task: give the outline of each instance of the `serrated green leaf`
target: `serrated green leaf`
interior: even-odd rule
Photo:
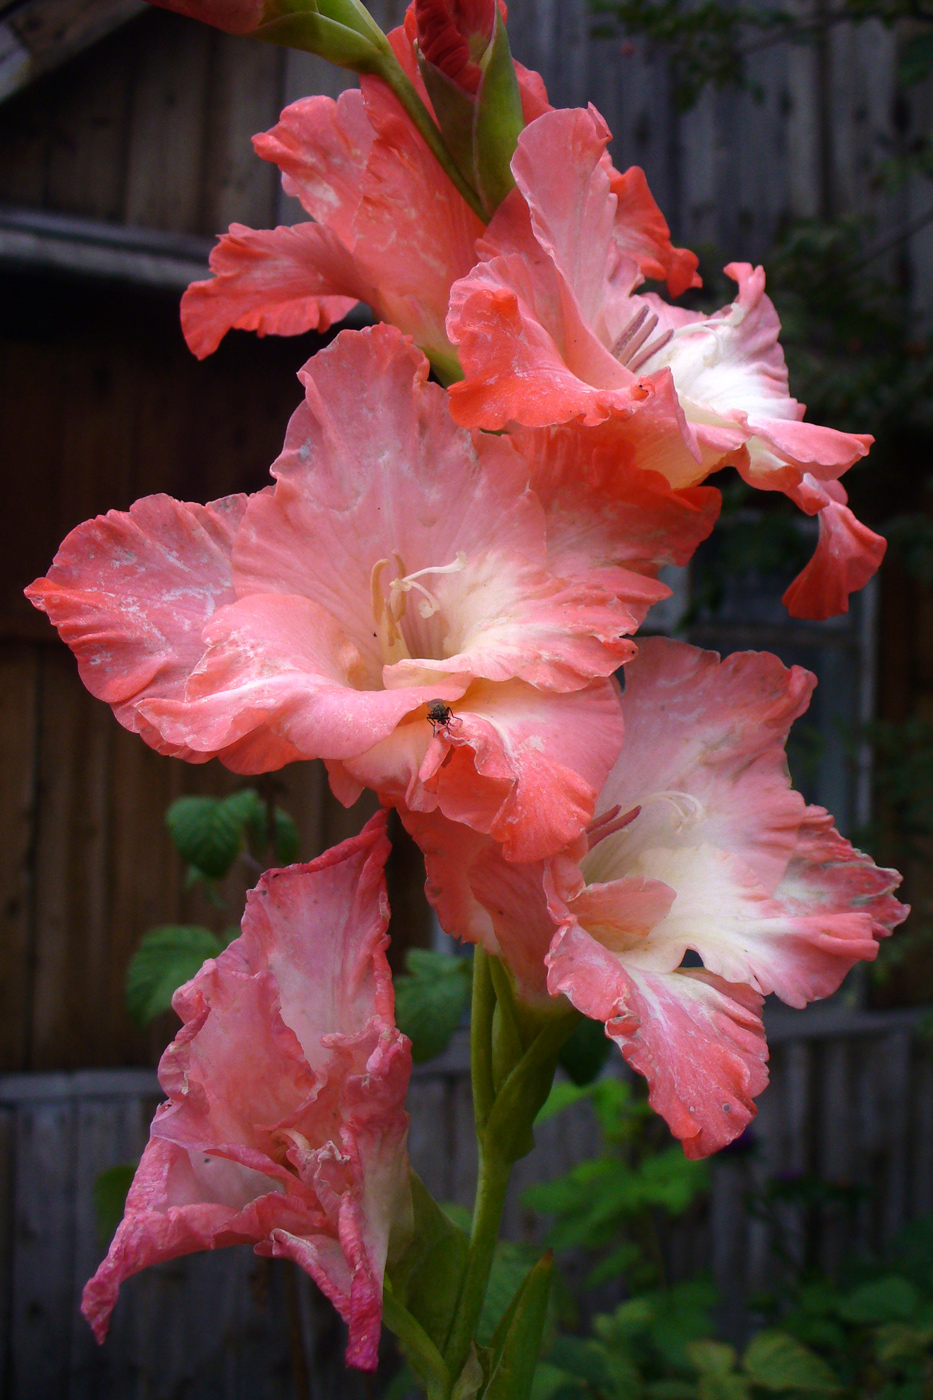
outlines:
[[[227,802],[208,797],[183,797],[172,803],[166,814],[166,821],[172,841],[181,855],[187,862],[212,879],[224,878],[243,846],[243,826],[234,809],[229,807]]]
[[[748,1377],[756,1384],[773,1391],[803,1391],[829,1395],[836,1394],[843,1388],[837,1376],[823,1359],[795,1338],[779,1331],[767,1331],[759,1334],[752,1340],[743,1358],[743,1365]]]
[[[218,956],[223,946],[218,938],[207,929],[199,926],[164,925],[154,928],[145,935],[127,967],[125,983],[125,996],[127,1008],[134,1020],[142,1026],[170,1008],[173,993],[196,974],[207,959]]]
[[[115,1165],[99,1173],[94,1181],[93,1194],[97,1232],[101,1245],[108,1245],[123,1217],[127,1195],[138,1165],[138,1162]]]
[[[908,1280],[896,1275],[892,1275],[860,1286],[838,1301],[835,1310],[843,1320],[854,1323],[875,1324],[899,1321],[909,1321],[916,1313],[921,1301],[918,1291]]]
[[[407,962],[408,974],[395,978],[396,1024],[412,1041],[412,1056],[415,1063],[423,1063],[442,1053],[456,1029],[469,1002],[471,993],[471,968],[468,960],[416,949],[409,952]]]

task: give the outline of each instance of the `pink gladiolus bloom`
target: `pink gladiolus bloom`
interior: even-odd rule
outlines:
[[[389,801],[442,812],[501,841],[510,859],[532,860],[562,848],[585,826],[623,738],[613,673],[635,650],[629,635],[666,589],[652,577],[667,559],[683,560],[712,527],[718,495],[708,490],[672,492],[663,478],[637,474],[639,489],[626,498],[626,475],[575,457],[572,444],[542,461],[523,458],[508,438],[469,433],[451,422],[446,391],[426,381],[428,363],[398,331],[386,326],[341,335],[302,370],[306,399],[292,419],[272,489],[199,507],[156,496],[78,527],[65,541],[48,576],[27,590],[75,652],[85,685],[155,749],[199,763],[216,755],[237,772],[269,771],[297,758],[324,757],[337,795],[349,803],[368,785]],[[434,700],[451,709],[450,723],[432,725],[427,715]]]
[[[806,708],[814,681],[801,667],[786,670],[774,656],[744,652],[720,662],[716,654],[657,638],[647,640],[626,670],[625,745],[599,798],[590,832],[553,861],[508,866],[492,843],[473,832],[465,836],[433,814],[403,814],[426,856],[429,895],[447,932],[480,942],[510,964],[523,996],[565,995],[584,1014],[602,1021],[630,1064],[648,1079],[651,1101],[691,1157],[707,1156],[738,1136],[755,1112],[753,1100],[768,1082],[761,999],[771,991],[795,1008],[834,992],[853,963],[875,958],[878,944],[907,914],[891,893],[901,877],[878,867],[835,832],[830,815],[791,790],[783,750],[790,723]],[[688,950],[700,955],[701,969],[682,966]]]
[[[402,1247],[411,1228],[404,1102],[411,1069],[410,1044],[395,1026],[392,981],[385,955],[388,914],[383,867],[389,849],[382,812],[359,834],[310,863],[267,872],[249,894],[240,937],[175,994],[173,1005],[185,1024],[163,1055],[158,1074],[169,1100],[159,1108],[110,1251],[84,1292],[83,1312],[102,1342],[122,1281],[147,1266],[196,1251],[250,1242],[261,1255],[291,1258],[309,1273],[349,1324],[348,1364],[374,1370],[380,1333],[383,1273],[390,1240]]]
[[[611,423],[639,460],[667,476],[674,487],[690,485],[730,462],[753,487],[785,492],[810,515],[820,510],[821,552],[808,572],[791,587],[786,600],[795,616],[824,617],[845,610],[848,594],[876,572],[885,542],[854,520],[836,479],[868,450],[872,439],[802,422],[803,406],[790,397],[776,311],[764,292],[764,271],[737,263],[725,269],[740,285],[735,302],[710,316],[671,307],[654,294],[639,294],[645,255],[620,235],[619,217],[625,201],[606,161],[607,127],[593,108],[549,112],[524,129],[512,165],[517,186],[495,215],[479,247],[482,261],[452,289],[448,331],[458,350],[466,379],[451,386],[453,416],[464,425],[498,429],[514,423],[537,427],[572,421],[587,425]],[[555,164],[554,149],[568,153]]]

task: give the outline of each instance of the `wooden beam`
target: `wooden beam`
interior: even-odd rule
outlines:
[[[147,7],[143,0],[25,0],[5,7],[0,24],[0,103],[43,74],[51,71],[116,28],[145,11]]]
[[[64,271],[119,279],[143,285],[182,290],[192,281],[208,276],[208,256],[214,241],[210,239],[118,225],[70,216],[0,206],[0,265]]]

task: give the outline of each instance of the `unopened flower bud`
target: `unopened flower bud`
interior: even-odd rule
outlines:
[[[424,60],[431,64],[462,90],[471,94],[478,92],[488,54],[495,35],[497,0],[415,0],[415,14],[419,47]]]
[[[208,24],[232,34],[245,35],[256,29],[269,17],[267,11],[271,8],[265,0],[151,0],[154,4]]]

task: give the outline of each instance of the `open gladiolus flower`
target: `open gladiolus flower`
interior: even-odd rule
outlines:
[[[470,434],[451,422],[445,391],[426,382],[427,362],[395,329],[379,326],[368,332],[346,332],[301,372],[307,399],[292,418],[274,489],[198,507],[156,496],[78,527],[65,542],[49,575],[28,590],[75,651],[87,688],[113,706],[119,720],[160,751],[198,762],[217,755],[237,772],[267,772],[297,758],[324,757],[339,797],[352,802],[365,784],[392,802],[441,811],[502,841],[509,858],[534,859],[560,849],[584,827],[623,738],[613,673],[634,651],[630,635],[650,604],[668,591],[651,577],[671,558],[682,562],[713,524],[717,494],[706,491],[675,493],[658,477],[626,499],[625,481],[592,464],[590,489],[572,449],[547,464],[526,461],[508,439]],[[546,508],[527,482],[540,477]]]
[[[561,857],[527,866],[507,865],[493,844],[473,833],[466,839],[436,816],[406,814],[406,822],[426,853],[429,893],[448,932],[480,942],[508,962],[526,999],[564,995],[584,1014],[602,1021],[630,1064],[649,1080],[650,1100],[692,1157],[708,1155],[736,1137],[754,1114],[753,1098],[766,1085],[766,1047],[759,1013],[763,995],[773,992],[796,1008],[834,992],[853,963],[876,957],[878,943],[908,912],[892,895],[900,876],[877,867],[834,831],[831,817],[791,789],[783,754],[788,728],[807,705],[814,678],[766,654],[740,653],[725,660],[684,644],[650,638],[626,669],[625,746],[602,791],[590,831]],[[686,953],[697,954],[703,967],[684,966]]]
[[[512,165],[517,187],[499,209],[479,246],[482,261],[452,289],[448,331],[458,348],[465,379],[451,387],[452,412],[463,424],[498,429],[513,423],[539,427],[561,422],[612,423],[637,460],[666,475],[674,487],[695,483],[719,467],[732,463],[754,488],[783,491],[810,515],[820,511],[820,543],[817,558],[784,599],[795,616],[821,618],[845,610],[849,593],[870,579],[883,557],[884,541],[854,520],[837,479],[869,449],[871,438],[802,422],[803,406],[790,397],[776,311],[764,292],[764,271],[739,263],[725,269],[740,286],[734,303],[709,316],[672,307],[655,295],[638,293],[645,262],[618,231],[623,199],[607,165],[605,147],[610,133],[594,109],[549,112],[522,132]],[[554,162],[554,149],[567,151],[566,161]]]
[[[159,1108],[119,1226],[106,1259],[84,1291],[83,1311],[102,1340],[122,1281],[150,1264],[195,1251],[252,1242],[259,1254],[291,1258],[310,1274],[349,1324],[348,1363],[374,1370],[380,1333],[383,1273],[389,1247],[404,1247],[411,1230],[405,1099],[411,1066],[409,1042],[394,1026],[392,982],[384,951],[388,918],[383,869],[388,850],[383,813],[359,834],[311,863],[267,872],[248,897],[241,936],[176,994],[173,1005],[185,1024],[163,1056],[158,1073],[169,1100]]]

